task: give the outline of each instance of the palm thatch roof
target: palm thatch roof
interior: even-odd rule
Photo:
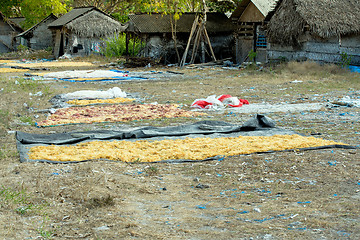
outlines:
[[[108,36],[117,32],[125,31],[125,26],[108,15],[95,7],[82,7],[80,8],[76,8],[69,12],[64,15],[55,21],[48,25],[49,28],[56,28],[65,27],[69,29],[79,36],[84,37],[103,37]]]
[[[101,37],[108,36],[116,32],[120,32],[124,31],[126,27],[119,22],[112,18],[97,11],[92,11],[66,24],[66,27],[74,32],[80,36],[85,37]]]
[[[308,28],[311,34],[314,34],[322,38],[327,38],[335,36],[360,33],[360,7],[359,0],[281,0],[277,5],[274,11],[270,12],[266,18],[270,20],[268,26],[268,31],[267,35],[271,42],[283,44],[296,44],[298,37],[307,30]]]
[[[52,12],[51,14],[35,25],[23,32],[16,36],[17,37],[23,37],[27,38],[32,36],[33,31],[43,23],[48,21],[49,20],[54,19],[52,20],[56,20],[57,18]]]
[[[137,14],[129,15],[130,20],[129,25],[128,31],[136,31],[142,33],[172,33],[171,25],[172,15],[167,15],[156,13],[151,14]],[[232,32],[235,26],[231,22],[229,18],[225,14],[219,13],[207,13],[206,29],[209,33]],[[181,33],[190,33],[191,29],[197,13],[183,13],[180,17],[176,24],[176,32]]]

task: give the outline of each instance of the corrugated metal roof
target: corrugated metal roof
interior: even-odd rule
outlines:
[[[278,0],[251,0],[254,4],[264,16],[267,16],[268,13],[275,8],[276,4]]]
[[[263,15],[265,18],[269,12],[273,10],[276,6],[276,3],[280,0],[243,0],[237,8],[236,8],[231,16],[231,20],[232,18],[233,20],[239,18],[243,13],[249,4],[251,1]]]
[[[58,27],[66,25],[66,24],[84,14],[94,9],[97,9],[94,7],[82,7],[80,8],[76,8],[67,13],[50,24],[49,23],[48,27]]]
[[[12,29],[14,31],[21,32],[24,30],[20,27],[22,26],[20,26],[11,20],[5,17],[1,11],[0,13],[0,20],[4,22],[9,25]]]
[[[15,23],[19,26],[21,26],[22,23],[26,20],[25,17],[13,17],[15,18],[10,18],[11,21]]]
[[[51,14],[38,23],[32,27],[16,36],[16,37],[20,37],[25,36],[33,31],[40,25],[44,22],[45,22],[51,18],[55,20],[58,18],[52,13]]]
[[[130,21],[132,23],[136,30],[142,33],[171,33],[171,20],[170,22],[172,16],[159,14],[155,14],[141,14],[129,15]],[[234,30],[234,26],[225,14],[219,13],[207,13],[207,17],[206,28],[208,32],[230,32]],[[177,32],[190,32],[197,13],[183,13],[177,22]]]

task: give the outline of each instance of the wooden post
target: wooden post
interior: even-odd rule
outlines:
[[[200,34],[201,32],[202,24],[201,22],[198,28],[194,42],[192,56],[190,62],[190,63],[194,63],[197,52],[197,51],[200,41],[201,34]]]
[[[210,50],[213,58],[213,61],[216,61],[216,58],[214,53],[213,50],[209,37],[207,33],[207,31],[205,27],[204,28],[204,34],[206,38],[209,45]]]
[[[126,33],[126,48],[125,55],[128,56],[129,54],[129,47],[128,49],[129,45],[129,33]]]
[[[182,58],[180,63],[180,67],[183,67],[185,65],[186,61],[187,54],[190,47],[191,41],[198,25],[198,21],[199,17],[197,16],[196,16],[192,26],[190,34],[185,51]]]
[[[205,49],[204,36],[202,36],[201,39],[201,62],[204,63],[205,63]]]
[[[135,44],[136,40],[135,42],[136,39],[134,35],[133,36],[133,56],[135,56]]]

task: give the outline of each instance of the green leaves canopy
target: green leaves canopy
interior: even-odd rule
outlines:
[[[71,0],[2,0],[2,4],[0,6],[0,10],[5,16],[10,17],[25,17],[26,19],[22,27],[27,28],[39,22],[44,18],[52,13],[56,15],[63,14],[67,12],[67,7]]]
[[[21,10],[22,15],[26,18],[25,27],[30,27],[43,19],[47,16],[52,13],[55,15],[63,14],[67,12],[67,8],[66,8],[68,1],[56,0],[22,0],[20,4]]]
[[[86,6],[95,6],[106,13],[111,14],[116,18],[122,22],[127,21],[128,14],[133,13],[154,13],[154,12],[174,15],[176,21],[183,12],[192,12],[201,11],[203,7],[203,0],[1,0],[0,10],[6,17],[25,17],[26,19],[22,27],[28,28],[37,23],[50,14],[60,15],[65,13],[73,7]],[[204,0],[211,11],[220,11],[225,12],[234,9],[236,5],[242,1],[240,0]]]

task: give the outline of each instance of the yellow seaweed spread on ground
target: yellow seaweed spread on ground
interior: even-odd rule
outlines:
[[[26,69],[22,69],[8,68],[7,68],[0,68],[0,73],[6,73],[21,72],[26,72],[30,70]]]
[[[0,64],[13,63],[17,61],[14,60],[0,60]]]
[[[226,137],[218,138],[192,138],[169,140],[150,141],[146,140],[133,141],[93,141],[67,146],[57,146],[53,145],[47,146],[36,146],[31,148],[29,152],[29,158],[35,160],[66,161],[82,161],[96,159],[104,159],[127,162],[151,162],[176,159],[200,160],[219,155],[230,156],[259,152],[274,151],[331,145],[338,144],[342,144],[333,141],[312,137],[307,137],[296,135],[253,136]]]
[[[119,103],[132,102],[136,100],[132,98],[127,98],[117,97],[119,98],[107,99],[101,99],[83,100],[73,100],[67,101],[68,104],[77,105],[83,105],[98,104],[107,103],[112,104]]]

